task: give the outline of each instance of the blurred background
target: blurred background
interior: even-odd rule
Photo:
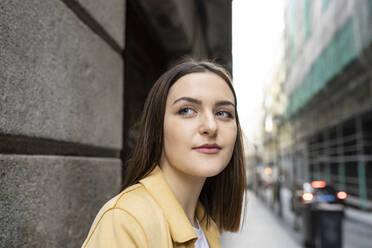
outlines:
[[[247,173],[247,203],[242,230],[237,233],[222,233],[221,247],[372,247],[372,87],[372,0],[263,0],[259,1],[227,0],[160,0],[156,1],[136,0],[59,0],[41,1],[1,0],[0,5],[0,247],[80,247],[97,212],[105,202],[120,191],[126,163],[132,151],[138,131],[138,121],[148,92],[157,78],[167,69],[184,58],[210,59],[225,66],[233,75],[238,101],[238,110],[245,137]]]
[[[372,42],[371,21],[372,1],[289,0],[285,1],[233,1],[233,51],[234,79],[239,97],[239,109],[246,137],[246,155],[249,192],[245,236],[225,236],[223,240],[226,247],[235,240],[239,240],[235,247],[253,246],[258,247],[283,247],[283,236],[288,235],[294,242],[289,246],[326,247],[371,247],[372,223],[372,107],[371,102]],[[266,209],[271,218],[262,221],[254,217],[258,207]],[[267,230],[268,223],[279,228]]]

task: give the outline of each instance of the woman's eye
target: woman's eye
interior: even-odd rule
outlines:
[[[230,112],[224,111],[220,111],[216,113],[216,115],[221,117],[228,118],[232,118],[233,116]]]
[[[186,107],[187,108],[183,108],[178,111],[178,114],[183,115],[189,115],[194,113],[195,111],[193,109]]]

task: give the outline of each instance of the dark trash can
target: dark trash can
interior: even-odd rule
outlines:
[[[341,248],[343,241],[342,229],[344,214],[344,205],[340,204],[334,204],[322,203],[315,206],[310,206],[304,209],[304,225],[305,245],[306,247],[327,248]]]
[[[317,225],[316,229],[320,231],[316,235],[316,247],[325,248],[323,247],[332,248],[342,248],[342,231],[343,215],[343,211],[335,211],[319,210],[317,214]]]

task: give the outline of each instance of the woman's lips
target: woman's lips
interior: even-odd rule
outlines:
[[[221,149],[221,147],[216,143],[208,143],[201,145],[194,148],[192,148],[198,152],[205,154],[214,154],[218,153]]]
[[[215,147],[216,148],[212,148],[198,147],[200,148],[195,148],[193,149],[201,153],[208,154],[215,154],[219,152],[220,150],[219,148]]]

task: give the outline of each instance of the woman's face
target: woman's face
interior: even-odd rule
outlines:
[[[164,121],[164,144],[160,164],[162,166],[167,166],[183,174],[199,177],[211,177],[220,173],[227,165],[231,158],[235,143],[237,134],[237,127],[235,113],[235,103],[233,93],[225,81],[216,74],[208,72],[192,73],[184,76],[177,80],[170,89],[167,97]]]

